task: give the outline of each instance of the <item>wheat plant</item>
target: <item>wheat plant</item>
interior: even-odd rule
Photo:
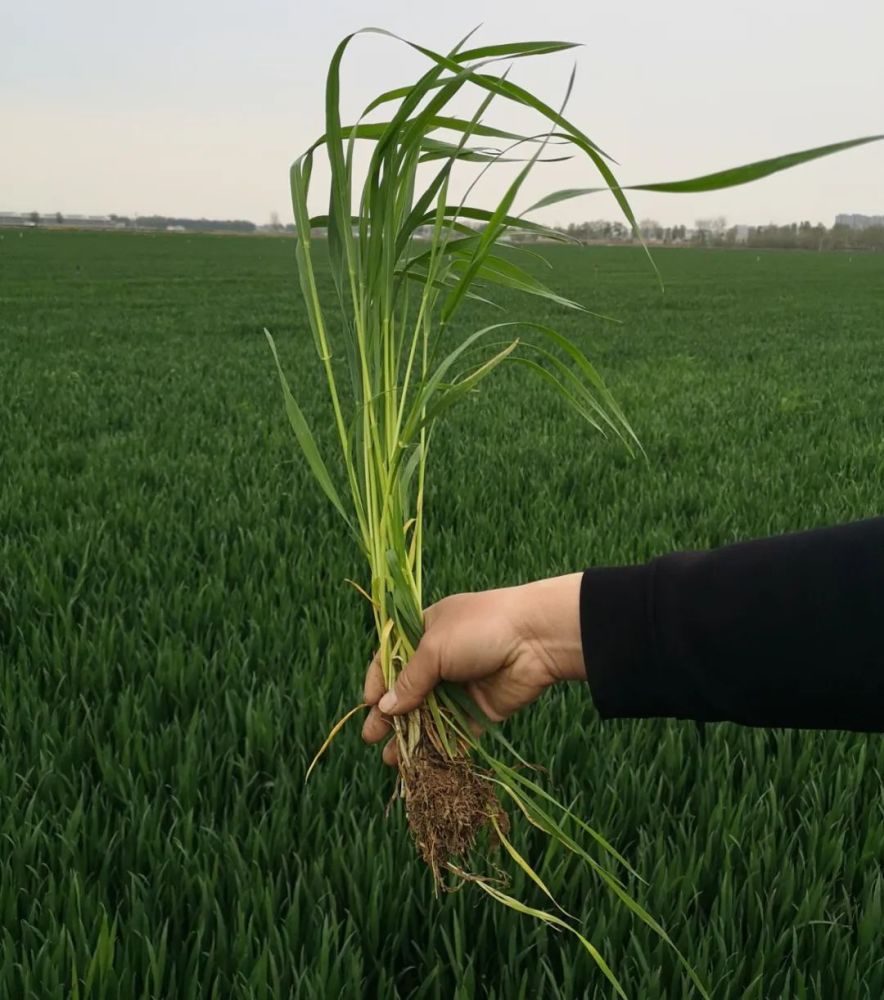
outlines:
[[[590,314],[589,308],[560,296],[517,262],[514,248],[501,246],[504,235],[564,241],[564,235],[525,217],[532,210],[599,191],[611,191],[637,239],[641,238],[633,212],[604,151],[564,115],[574,73],[558,110],[508,78],[516,61],[569,50],[573,43],[549,41],[468,46],[470,35],[446,54],[398,39],[428,59],[428,69],[416,82],[376,96],[355,123],[343,124],[340,111],[340,66],[355,34],[388,34],[372,27],[344,38],[329,63],[325,95],[325,133],[291,165],[291,183],[300,285],[325,380],[340,455],[332,472],[285,377],[270,333],[289,420],[311,471],[358,546],[366,563],[365,586],[356,585],[372,608],[381,670],[389,688],[421,639],[425,584],[422,568],[426,482],[433,432],[440,418],[504,364],[517,365],[544,382],[592,427],[618,440],[633,456],[642,452],[637,436],[581,347],[548,325],[505,318],[456,339],[451,325],[469,299],[488,303],[517,291],[540,297],[557,306]],[[672,945],[664,929],[627,891],[618,869],[637,875],[603,836],[547,790],[535,769],[457,685],[442,684],[422,709],[393,722],[399,762],[396,783],[417,846],[441,889],[472,883],[497,902],[574,934],[621,997],[626,994],[599,950],[559,908],[540,875],[510,838],[510,814],[544,832],[582,860],[636,916]],[[515,204],[526,179],[537,164],[566,156],[582,155],[600,179],[599,186],[558,191],[517,214]],[[682,182],[633,186],[672,193],[731,187],[877,137],[871,137],[805,151]],[[475,846],[498,844],[547,900],[545,908],[532,906],[510,894],[498,866],[476,871]],[[496,206],[481,209],[472,201],[476,183],[489,170],[514,160],[520,164]],[[532,114],[543,124],[535,132],[517,133],[488,124],[487,114],[503,101]],[[315,156],[323,151],[331,168],[328,214],[312,218],[308,207]],[[321,301],[316,257],[327,257],[337,294],[331,303]],[[470,91],[478,97],[472,116],[452,113],[451,102]],[[452,198],[457,170],[476,173],[462,197]],[[367,168],[357,172],[355,150],[367,142],[371,150]],[[364,706],[358,704],[330,732],[312,766],[347,720]],[[680,952],[679,958],[702,996],[705,986]]]

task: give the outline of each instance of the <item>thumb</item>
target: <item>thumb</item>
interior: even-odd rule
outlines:
[[[441,679],[441,658],[434,642],[425,635],[413,655],[400,674],[391,690],[386,693],[377,705],[382,713],[396,715],[406,713],[417,708]]]

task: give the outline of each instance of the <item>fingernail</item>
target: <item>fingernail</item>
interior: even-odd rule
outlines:
[[[384,694],[378,704],[379,710],[384,713],[390,713],[395,710],[398,700],[395,692],[391,690]]]

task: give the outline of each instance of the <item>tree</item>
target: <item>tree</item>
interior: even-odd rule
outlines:
[[[697,244],[703,246],[719,246],[724,244],[727,222],[726,217],[720,216],[709,219],[698,219],[695,223],[696,230],[694,239]]]
[[[29,217],[31,222],[34,226],[38,225],[40,220],[40,214],[35,211],[31,212]]]
[[[61,212],[57,212],[55,216],[55,220],[57,225],[62,225],[64,221],[64,218]]]
[[[664,230],[656,220],[649,218],[645,218],[640,221],[639,228],[646,239],[661,240],[664,236]]]

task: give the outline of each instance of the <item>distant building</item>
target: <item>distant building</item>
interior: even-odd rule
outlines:
[[[105,229],[114,227],[114,222],[108,216],[82,215],[68,215],[64,220],[66,225],[78,228]]]
[[[29,214],[10,212],[0,212],[0,226],[28,226],[33,225]]]
[[[747,225],[739,225],[734,226],[734,241],[738,244],[744,244],[748,242],[750,227]]]
[[[32,213],[0,212],[0,226],[25,226],[30,227],[35,225],[56,227],[61,226],[76,228],[103,229],[115,228],[117,224],[109,216],[62,215],[60,221],[58,212],[46,213],[39,213],[35,223]]]
[[[854,230],[861,230],[873,227],[884,226],[884,215],[869,216],[858,214],[837,214],[835,222],[835,226],[845,226]]]

